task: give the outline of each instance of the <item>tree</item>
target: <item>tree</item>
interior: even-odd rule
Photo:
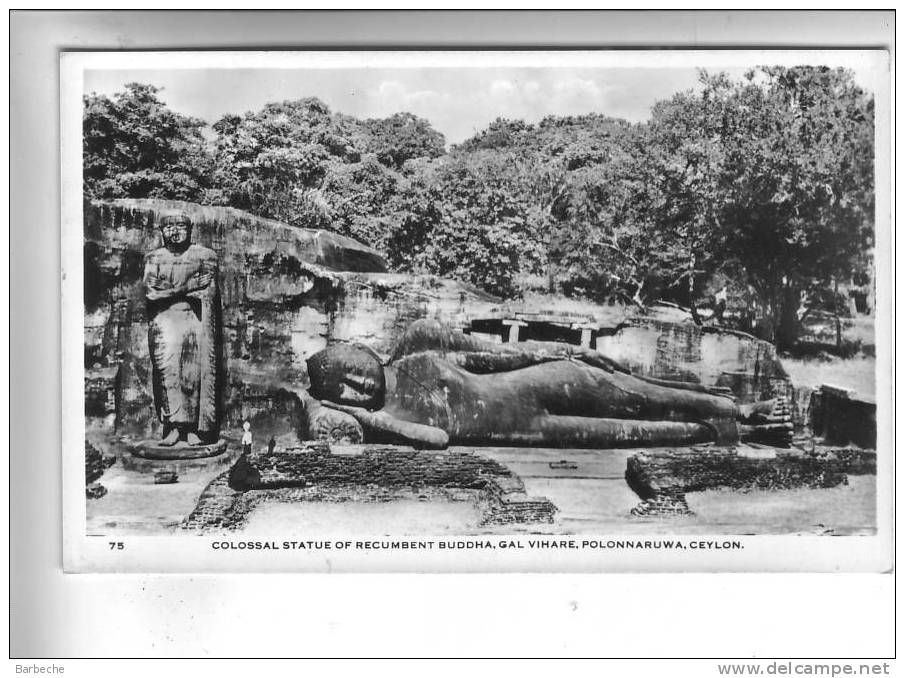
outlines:
[[[170,110],[157,96],[160,89],[150,85],[130,83],[112,98],[92,93],[83,97],[83,179],[85,196],[99,198],[142,198],[149,197],[200,201],[210,184],[213,165],[202,134],[205,123],[201,120],[181,115]]]
[[[494,224],[505,218],[511,225],[510,230],[521,242],[514,245],[518,252],[519,270],[513,274],[513,284],[523,287],[541,284],[549,291],[561,288],[568,292],[581,292],[601,297],[612,289],[611,279],[594,271],[600,263],[598,255],[589,253],[587,238],[599,236],[601,210],[589,204],[580,205],[581,199],[597,193],[588,177],[611,161],[619,138],[629,130],[629,124],[599,114],[573,117],[547,117],[535,126],[520,120],[496,119],[484,130],[454,148],[450,156],[458,162],[474,164],[477,182],[465,175],[456,179],[452,192],[468,187],[477,199],[469,208],[470,218]]]
[[[763,68],[734,83],[727,76],[702,73],[700,91],[679,93],[653,107],[651,119],[618,139],[621,151],[591,170],[590,181],[573,183],[569,224],[574,228],[572,257],[588,271],[599,265],[610,273],[617,290],[628,280],[651,293],[687,304],[698,323],[697,306],[714,277],[734,280],[753,293],[762,336],[786,346],[797,340],[800,321],[808,306],[834,296],[834,286],[865,269],[872,244],[873,180],[873,102],[843,69],[815,68]],[[596,254],[600,246],[613,252],[610,260]]]
[[[729,83],[725,77],[719,76],[708,81],[709,85],[702,94],[681,93],[654,106],[650,122],[640,127],[633,153],[635,170],[642,183],[640,189],[647,192],[646,207],[649,219],[643,240],[650,249],[654,272],[660,284],[662,296],[682,302],[689,307],[694,321],[698,324],[702,322],[697,309],[697,300],[706,281],[720,268],[725,233],[722,228],[720,210],[724,200],[723,187],[724,144],[721,135],[725,89]]]
[[[400,171],[407,161],[419,158],[435,158],[445,154],[445,140],[442,134],[433,129],[429,122],[410,113],[397,113],[383,119],[367,119],[361,123],[367,134],[365,141],[365,150],[376,155],[377,160],[384,165]]]
[[[528,139],[535,129],[533,125],[528,124],[521,120],[514,120],[502,118],[497,118],[485,129],[480,131],[470,138],[454,147],[454,151],[467,152],[482,150],[500,150],[509,151],[526,145]]]
[[[360,161],[360,150],[344,132],[343,121],[334,117],[327,106],[316,98],[267,104],[261,111],[247,113],[243,116],[227,115],[214,124],[216,139],[216,166],[215,179],[220,189],[222,202],[267,217],[281,220],[293,225],[318,228],[329,227],[331,223],[330,207],[320,190],[323,180],[333,165]]]
[[[397,171],[413,160],[438,157],[444,153],[443,138],[424,120],[408,113],[400,113],[385,119],[358,120],[350,116],[331,112],[325,104],[316,98],[267,104],[261,111],[247,113],[243,116],[226,115],[215,124],[217,169],[216,180],[222,191],[219,201],[294,225],[334,230],[377,246],[383,245],[387,211],[398,180]]]
[[[756,292],[764,307],[765,334],[783,347],[797,341],[800,320],[811,302],[826,295],[840,280],[848,280],[867,266],[873,241],[873,101],[853,80],[851,72],[823,67],[776,68],[749,72],[743,81],[725,89],[723,134],[725,198],[721,210],[726,237],[726,257]],[[706,87],[713,90],[713,83],[705,80]]]
[[[648,222],[650,201],[644,193],[645,186],[635,179],[635,159],[624,148],[612,148],[605,162],[582,167],[568,174],[563,192],[562,206],[554,211],[550,250],[551,263],[556,269],[555,278],[566,293],[587,295],[593,298],[618,300],[645,308],[649,296],[655,293],[657,286],[652,284],[657,267],[654,259],[657,251],[649,240],[652,231]]]
[[[442,162],[425,167],[407,182],[394,203],[393,226],[387,246],[391,264],[403,270],[449,276],[472,283],[491,293],[507,296],[515,293],[514,279],[518,273],[531,269],[541,247],[527,219],[530,212],[530,197],[521,182],[517,164],[512,157],[488,152],[454,154]]]
[[[389,226],[389,214],[392,207],[391,203],[401,179],[398,173],[382,165],[374,155],[367,155],[358,163],[334,164],[329,168],[320,192],[329,207],[330,229],[355,239],[385,252]]]

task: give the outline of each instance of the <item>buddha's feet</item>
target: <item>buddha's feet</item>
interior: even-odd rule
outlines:
[[[204,444],[197,434],[193,432],[188,432],[186,436],[186,441],[189,446],[199,446]]]
[[[750,422],[739,426],[741,439],[746,442],[755,442],[780,447],[790,447],[794,429],[788,398],[780,396],[773,400],[754,404],[742,421]]]
[[[164,446],[174,446],[179,440],[179,429],[174,428],[163,438],[160,440],[159,445]]]

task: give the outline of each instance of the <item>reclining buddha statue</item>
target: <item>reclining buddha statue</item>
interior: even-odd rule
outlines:
[[[434,321],[420,320],[410,325],[385,363],[370,348],[357,344],[333,344],[311,356],[307,362],[310,384],[308,403],[309,433],[311,437],[396,443],[439,449],[451,445],[480,445],[603,448],[642,446],[676,446],[706,443],[733,444],[744,438],[787,445],[793,428],[783,398],[739,406],[732,396],[693,383],[674,382],[634,375],[618,363],[592,349],[556,342],[489,343]]]

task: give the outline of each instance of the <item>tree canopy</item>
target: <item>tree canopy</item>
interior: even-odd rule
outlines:
[[[407,112],[365,121],[332,110],[317,98],[269,103],[257,111],[224,115],[211,126],[169,110],[152,85],[131,84],[112,98],[92,94],[84,98],[84,176],[86,195],[94,197],[163,197],[234,206],[301,227],[324,228],[354,237],[383,251],[394,270],[432,273],[457,278],[507,297],[535,288],[645,306],[660,298],[689,306],[695,319],[716,288],[727,284],[747,300],[762,335],[782,343],[794,342],[797,323],[810,307],[833,296],[837,284],[869,271],[873,240],[874,179],[873,172],[874,102],[846,70],[821,67],[762,67],[736,80],[702,71],[698,87],[657,103],[646,121],[635,124],[598,114],[546,118],[535,124],[501,118],[447,152],[444,137],[425,120]]]
[[[90,94],[83,98],[83,179],[85,196],[107,198],[131,197],[135,198],[154,197],[197,201],[201,199],[208,182],[212,165],[202,132],[206,125],[204,121],[175,113],[162,103],[157,96],[159,89],[151,85],[131,83],[111,99],[103,95]]]

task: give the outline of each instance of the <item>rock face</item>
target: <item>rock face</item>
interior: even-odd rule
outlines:
[[[326,232],[300,229],[233,209],[162,200],[122,200],[86,203],[84,233],[86,412],[94,425],[139,438],[152,437],[160,431],[153,411],[145,302],[141,280],[144,255],[162,243],[156,224],[161,213],[183,212],[193,221],[193,241],[215,250],[219,259],[225,370],[223,437],[234,438],[244,421],[250,421],[257,442],[273,436],[285,446],[305,427],[306,413],[300,399],[308,385],[305,359],[335,341],[359,341],[385,356],[412,321],[430,317],[463,329],[499,310],[501,301],[466,285],[433,277],[389,273],[379,253],[350,239]],[[687,323],[641,318],[601,324],[595,343],[599,350],[645,374],[726,386],[744,401],[765,397],[786,378],[770,345],[745,335],[699,328]]]
[[[597,338],[597,348],[610,357],[622,362],[635,372],[652,377],[698,383],[706,386],[727,388],[742,402],[752,402],[780,395],[788,395],[789,381],[772,344],[744,333],[713,327],[701,327],[690,323],[678,323],[645,318],[628,320]]]
[[[146,310],[141,279],[145,254],[161,244],[156,222],[163,213],[182,212],[193,221],[194,241],[216,251],[220,262],[224,348],[227,377],[223,429],[235,429],[250,420],[257,436],[290,436],[299,430],[304,414],[295,391],[306,382],[304,358],[331,341],[360,340],[379,349],[391,343],[395,327],[404,327],[409,319],[464,308],[466,303],[483,299],[483,295],[452,282],[386,274],[386,263],[377,252],[353,240],[332,233],[300,229],[233,209],[162,200],[122,200],[85,203],[85,313],[86,415],[100,420],[107,418],[118,433],[144,437],[158,433],[151,392]]]
[[[407,328],[415,320],[426,318],[440,320],[456,327],[466,327],[470,316],[486,312],[499,303],[498,299],[464,284],[431,276],[353,272],[336,272],[335,277],[342,290],[333,313],[325,314],[314,308],[300,309],[294,329],[293,348],[307,357],[325,346],[325,336],[331,341],[356,341],[364,344],[386,357]]]
[[[561,341],[588,346],[627,366],[633,373],[661,379],[689,382],[728,390],[741,402],[745,403],[790,394],[788,379],[772,344],[745,333],[714,326],[697,326],[691,321],[690,314],[671,307],[652,307],[645,316],[632,315],[624,309],[590,303],[582,304],[581,312],[531,307],[523,303],[510,303],[482,312],[476,308],[464,325],[472,333],[492,341],[508,341],[515,334],[519,340]]]

